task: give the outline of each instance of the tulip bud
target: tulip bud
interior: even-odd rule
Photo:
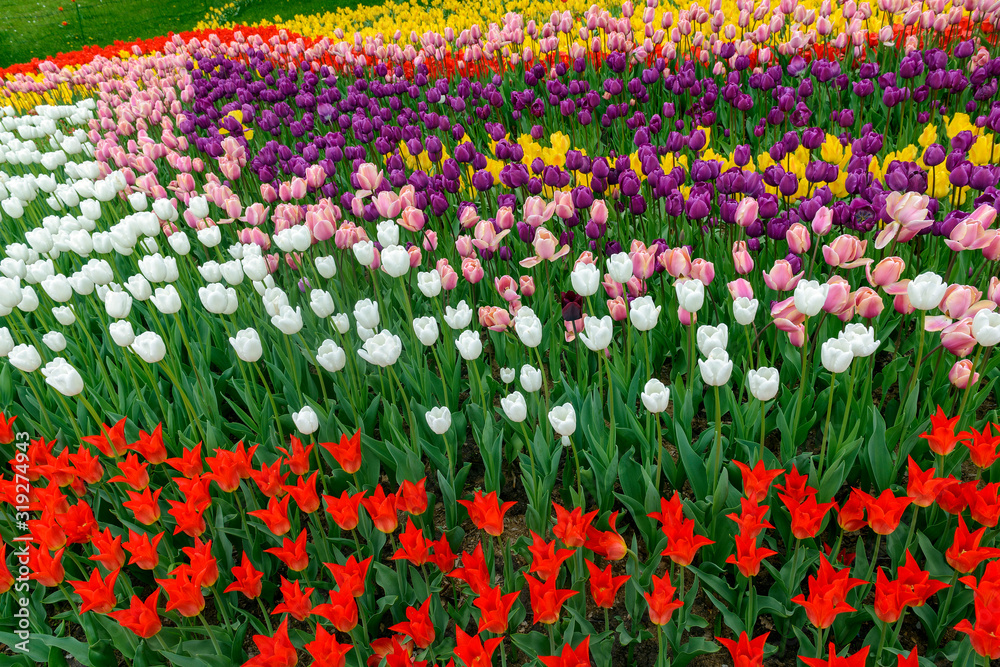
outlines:
[[[652,413],[660,413],[666,410],[669,402],[670,392],[659,379],[651,378],[645,385],[640,397],[645,408]]]
[[[762,367],[762,368],[748,371],[747,377],[750,393],[758,400],[764,402],[771,400],[776,396],[780,387],[779,374],[776,368],[770,367]]]
[[[317,413],[309,406],[305,406],[300,411],[292,413],[292,420],[299,432],[305,435],[309,435],[317,431],[319,427],[319,419]]]

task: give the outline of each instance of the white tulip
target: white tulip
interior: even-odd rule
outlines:
[[[385,273],[394,278],[403,276],[407,273],[410,267],[410,257],[406,249],[398,245],[391,245],[384,248],[381,254],[381,268]]]
[[[602,318],[588,316],[584,318],[584,330],[578,335],[589,350],[596,352],[602,352],[609,346],[613,336],[613,320],[609,315]]]
[[[7,327],[0,327],[0,357],[7,357],[14,348],[14,341]]]
[[[165,260],[160,254],[154,254],[141,258],[138,262],[138,267],[144,277],[151,283],[159,283],[165,281],[167,272]]]
[[[346,313],[340,313],[333,316],[331,319],[337,331],[342,335],[347,333],[350,329],[350,325],[348,317]]]
[[[221,265],[216,260],[210,260],[201,264],[197,267],[200,274],[205,281],[209,283],[219,283],[222,279]],[[164,277],[165,275],[165,267],[164,269]]]
[[[669,389],[658,379],[652,377],[645,385],[640,397],[645,408],[652,413],[660,413],[666,410],[669,403],[670,393]]]
[[[325,319],[335,312],[335,307],[332,295],[328,292],[320,289],[315,289],[310,292],[310,307],[316,316],[321,319]]]
[[[261,281],[269,274],[269,270],[267,262],[262,256],[253,256],[245,257],[241,261],[243,271],[247,278],[253,281]]]
[[[870,356],[876,352],[879,346],[881,341],[875,339],[874,329],[866,326],[860,323],[851,323],[846,326],[844,331],[840,333],[839,337],[849,342],[853,356],[857,358],[865,358]]]
[[[728,328],[725,323],[721,323],[718,327],[703,325],[698,327],[696,336],[698,348],[702,354],[707,357],[713,349],[718,348],[725,350],[728,345]]]
[[[499,371],[501,379],[503,382],[508,384],[514,381],[516,374],[515,369],[507,367],[502,367]]]
[[[161,221],[173,222],[177,220],[178,214],[170,199],[162,198],[154,200],[152,207],[154,213]]]
[[[73,295],[73,289],[65,275],[57,274],[45,278],[41,284],[42,288],[50,298],[59,303],[64,303],[70,300]]]
[[[369,329],[373,329],[377,327],[380,320],[378,308],[378,303],[368,299],[365,299],[357,301],[353,310],[355,319],[359,325]]]
[[[425,297],[429,298],[433,298],[439,295],[442,288],[441,277],[437,270],[435,269],[427,272],[419,272],[417,276],[417,284],[418,288]]]
[[[647,331],[652,329],[656,326],[662,307],[654,304],[653,299],[649,296],[644,296],[633,299],[629,312],[629,317],[632,324],[638,331]]]
[[[400,355],[402,348],[400,338],[386,330],[382,330],[364,342],[363,346],[358,352],[359,356],[367,362],[382,367],[387,367],[393,365]]]
[[[197,235],[199,242],[207,248],[212,248],[218,246],[221,242],[221,229],[217,226],[214,225],[197,231]]]
[[[516,423],[520,423],[524,421],[527,415],[527,406],[523,395],[519,391],[515,391],[507,396],[501,398],[501,406],[506,416],[512,421]],[[525,444],[530,447],[530,442]]]
[[[244,274],[240,260],[230,260],[220,266],[222,277],[229,285],[234,286],[241,284],[244,278]]]
[[[523,307],[514,318],[514,325],[515,331],[522,343],[529,348],[536,348],[540,344],[543,334],[543,326],[541,320],[527,307]]]
[[[680,307],[690,313],[696,313],[701,309],[704,303],[705,286],[700,280],[686,279],[675,281],[675,291],[678,301]]]
[[[129,195],[128,198],[129,203],[133,210],[137,212],[141,212],[146,210],[148,206],[146,195],[140,191],[136,191]]]
[[[370,241],[360,241],[355,243],[352,249],[357,260],[361,266],[370,267],[374,261],[374,244]]]
[[[601,283],[601,274],[597,267],[591,263],[579,263],[571,272],[570,277],[573,288],[580,296],[587,297],[596,293]]]
[[[188,210],[196,219],[200,220],[205,218],[209,215],[208,201],[206,197],[202,196],[194,196],[189,198],[187,205]]]
[[[268,287],[263,296],[263,305],[269,317],[272,317],[280,313],[281,307],[289,305],[288,295],[280,288],[276,287]]]
[[[385,220],[378,223],[376,227],[376,234],[379,244],[384,248],[391,246],[398,245],[399,241],[399,228],[395,221],[391,220]]]
[[[332,340],[328,339],[322,343],[317,352],[316,359],[318,364],[331,373],[338,372],[344,368],[346,364],[346,352]]]
[[[176,254],[183,256],[188,255],[191,249],[190,239],[186,234],[180,231],[176,231],[168,236],[167,241]]]
[[[272,326],[273,325],[286,335],[293,335],[301,330],[303,323],[301,312],[301,307],[292,308],[286,305],[281,307],[279,313],[271,317]]]
[[[150,298],[153,292],[152,287],[148,280],[142,274],[134,274],[125,282],[124,287],[136,301],[144,302]]]
[[[750,299],[746,297],[737,297],[733,303],[733,309],[734,317],[739,325],[747,326],[753,323],[758,309],[759,303],[757,299]]]
[[[15,307],[20,303],[22,296],[21,292],[20,279],[5,277],[0,279],[0,305],[7,309],[11,309]]]
[[[81,214],[86,218],[93,221],[98,221],[101,217],[101,207],[99,201],[89,199],[80,202]]]
[[[318,273],[324,278],[329,279],[335,276],[337,271],[335,259],[333,256],[324,256],[320,257],[316,257],[314,263]]]
[[[771,400],[777,395],[780,387],[779,374],[776,368],[770,367],[762,367],[755,370],[750,370],[747,375],[747,379],[750,392],[757,400],[764,402]]]
[[[483,348],[479,333],[467,330],[462,332],[456,341],[455,344],[461,356],[467,361],[476,360],[481,354]]]
[[[374,336],[376,332],[375,329],[364,327],[359,322],[356,326],[357,335],[363,343],[368,340]]]
[[[160,336],[155,332],[147,331],[136,336],[130,347],[143,361],[150,364],[159,362],[163,359],[166,353],[166,348],[164,342]]]
[[[227,291],[233,288],[227,288],[220,284],[212,284],[205,287],[200,287],[198,290],[199,297],[206,311],[213,314],[222,314],[226,311],[229,298]],[[235,298],[235,289],[233,292]]]
[[[524,364],[520,371],[520,382],[523,389],[529,393],[533,393],[539,390],[542,385],[542,375],[540,370],[530,365]]]
[[[317,413],[309,406],[304,406],[301,410],[292,414],[292,420],[299,432],[305,435],[309,435],[317,431],[319,427],[319,419]]]
[[[825,341],[821,347],[821,360],[825,369],[832,373],[842,373],[848,369],[854,358],[850,341],[838,338]]]
[[[711,351],[706,360],[698,360],[699,367],[702,378],[705,384],[711,386],[720,386],[725,384],[729,381],[733,368],[733,363],[730,359],[728,354],[723,348],[716,348]]]
[[[51,331],[43,335],[42,340],[46,347],[55,352],[62,352],[66,347],[67,343],[63,334],[59,332]]]
[[[8,355],[9,362],[17,369],[27,373],[34,372],[41,364],[41,358],[38,352],[34,346],[29,344],[21,344],[12,348]]]
[[[240,360],[249,363],[253,363],[259,360],[262,355],[262,344],[258,333],[252,327],[238,331],[235,337],[230,337],[229,341]]]
[[[64,396],[74,396],[80,394],[84,388],[84,382],[78,371],[63,358],[56,358],[45,365],[41,372],[47,384]]]
[[[116,345],[123,348],[132,345],[135,339],[132,323],[126,320],[120,320],[109,324],[109,332]]]
[[[548,414],[548,418],[551,425],[558,435],[565,437],[571,436],[575,433],[576,427],[576,415],[575,410],[572,404],[568,402],[561,405],[553,407]]]
[[[459,302],[457,309],[450,306],[446,306],[444,318],[449,327],[455,330],[463,329],[471,323],[473,312],[464,299]]]
[[[176,314],[182,307],[180,296],[176,288],[172,284],[165,287],[157,288],[150,300],[153,304],[164,315]]]
[[[991,347],[1000,343],[1000,313],[991,312],[987,310],[980,310],[973,318],[972,328],[973,334],[978,344],[985,347]]]
[[[419,341],[426,346],[430,346],[435,344],[439,335],[439,328],[436,319],[431,316],[427,316],[413,319],[413,325],[414,331]]]
[[[828,294],[831,285],[812,280],[800,280],[794,289],[793,296],[794,303],[796,310],[808,317],[812,317],[818,314],[822,309]]]
[[[432,408],[427,411],[425,417],[428,425],[433,432],[438,435],[443,435],[450,429],[452,421],[452,416],[450,410],[445,406]]]
[[[907,284],[907,294],[912,305],[918,310],[930,310],[938,307],[943,299],[948,286],[939,275],[932,272],[923,272]]]
[[[62,306],[60,307],[53,307],[52,310],[53,315],[60,324],[64,326],[70,326],[76,322],[76,316],[72,306]]]
[[[109,316],[116,319],[124,319],[128,317],[132,306],[132,296],[124,292],[108,292],[105,301],[106,310]]]
[[[608,272],[612,279],[618,283],[625,283],[633,277],[633,264],[632,260],[626,252],[620,252],[609,257],[606,261]]]

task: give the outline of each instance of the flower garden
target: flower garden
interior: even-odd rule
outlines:
[[[89,49],[0,69],[0,455],[0,657],[5,665],[352,666],[748,666],[873,667],[989,664],[1000,657],[1000,354],[1000,225],[997,1],[729,2],[702,5],[453,2],[437,7],[393,2],[242,26],[227,22],[232,2],[190,32]]]

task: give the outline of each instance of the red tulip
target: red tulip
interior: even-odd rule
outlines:
[[[674,562],[682,566],[690,565],[699,549],[715,542],[704,536],[698,536],[694,535],[695,520],[685,520],[669,526],[664,525],[663,529],[668,538],[668,546],[661,554],[670,558]]]
[[[754,539],[760,535],[765,529],[772,529],[775,527],[763,518],[769,512],[769,507],[765,505],[758,505],[755,501],[745,498],[741,498],[741,510],[740,514],[733,513],[726,516],[738,525],[739,534],[747,538]]]
[[[117,602],[114,591],[114,586],[120,571],[116,569],[109,574],[105,579],[101,578],[99,569],[95,568],[87,581],[67,581],[81,598],[80,612],[82,613],[93,610],[101,614],[106,614],[112,610]]]
[[[305,651],[313,658],[313,667],[345,667],[346,663],[345,655],[354,647],[350,644],[342,644],[337,641],[335,635],[330,633],[321,625],[317,625],[315,639],[304,646]]]
[[[972,572],[984,560],[995,557],[1000,555],[1000,549],[987,547],[980,547],[980,542],[986,529],[982,528],[974,532],[970,533],[960,513],[958,519],[958,526],[955,532],[952,544],[945,553],[946,559],[949,565],[960,572],[965,573]]]
[[[138,457],[134,454],[128,454],[124,460],[118,462],[118,467],[121,473],[108,479],[108,483],[126,483],[135,490],[141,490],[147,487],[149,483],[149,478],[147,470],[149,463],[140,463]]]
[[[879,568],[876,576],[874,610],[876,616],[885,623],[893,624],[900,618],[906,607],[914,603],[917,599],[912,590],[902,584],[899,580],[893,581],[888,580],[882,568]]]
[[[549,625],[558,622],[562,606],[565,601],[577,594],[577,591],[568,589],[561,590],[556,588],[556,578],[543,582],[529,575],[524,575],[529,589],[532,612],[535,622]]]
[[[272,496],[269,500],[266,508],[261,510],[256,510],[246,513],[250,516],[261,520],[272,534],[279,537],[285,535],[291,528],[291,523],[288,516],[288,505],[291,496],[287,495],[279,501],[276,496]]]
[[[573,548],[583,546],[586,541],[587,530],[597,514],[596,510],[585,514],[582,508],[577,507],[570,511],[558,504],[553,503],[556,515],[556,524],[553,528],[553,533],[568,547]]]
[[[677,589],[671,585],[669,573],[665,572],[662,577],[652,576],[653,589],[652,593],[644,592],[643,595],[647,602],[649,609],[650,622],[660,626],[665,625],[670,621],[673,611],[683,606],[683,600],[673,599]]]
[[[293,474],[301,476],[308,472],[310,468],[310,455],[314,447],[311,443],[308,447],[304,447],[300,439],[293,435],[290,436],[291,452],[281,447],[277,447],[277,450],[285,454],[285,462]]]
[[[260,595],[262,588],[262,584],[263,572],[256,570],[245,551],[242,554],[241,565],[235,566],[231,569],[232,574],[234,578],[234,582],[225,588],[224,593],[237,592],[241,593],[250,599],[255,599]]]
[[[119,456],[128,449],[124,434],[126,419],[122,418],[112,427],[102,423],[101,426],[101,432],[99,435],[85,436],[81,438],[84,442],[94,446],[106,456],[113,458]]]
[[[342,435],[338,443],[320,443],[320,446],[327,450],[338,463],[344,471],[350,474],[354,474],[360,469],[362,461],[362,456],[360,444],[360,429],[354,435],[349,438],[345,435]]]
[[[128,445],[128,448],[134,451],[144,458],[148,463],[156,465],[162,463],[167,460],[167,451],[163,440],[162,431],[162,423],[158,423],[151,434],[140,429],[138,440]]]
[[[50,554],[47,549],[37,549],[29,543],[28,548],[28,562],[30,573],[29,578],[46,587],[56,587],[63,581],[65,574],[62,564],[64,549],[60,549]]]
[[[308,587],[303,590],[298,580],[291,582],[282,576],[280,590],[284,601],[275,607],[270,613],[274,615],[285,613],[289,614],[298,621],[304,621],[313,612],[313,606],[310,598],[315,589]]]
[[[617,532],[615,524],[619,511],[611,512],[608,522],[609,526],[609,531],[602,531],[590,526],[587,531],[587,537],[584,547],[607,560],[616,561],[621,560],[627,554],[628,548],[622,536]]]
[[[387,534],[394,533],[398,525],[398,513],[396,507],[396,497],[394,493],[386,495],[380,483],[371,496],[365,497],[361,501],[371,517],[376,529]]]
[[[512,501],[505,502],[501,505],[495,491],[484,495],[480,489],[474,493],[473,500],[458,500],[458,504],[465,506],[472,521],[478,528],[495,537],[502,535],[504,527],[503,522],[503,516],[517,503]]]
[[[122,503],[124,507],[132,511],[136,520],[143,525],[150,525],[160,519],[161,511],[158,502],[162,489],[157,489],[152,493],[148,487],[137,493],[131,490],[126,490],[130,500]]]
[[[751,578],[759,574],[761,562],[770,556],[777,554],[777,552],[765,547],[757,546],[757,538],[741,534],[737,534],[734,538],[736,547],[735,553],[727,557],[726,563],[734,564],[743,576]]]
[[[782,469],[767,470],[762,459],[758,461],[752,469],[747,465],[739,461],[733,461],[740,470],[742,474],[744,495],[746,499],[756,504],[766,499],[772,482],[786,471]]]
[[[928,441],[929,448],[938,455],[945,456],[951,453],[959,441],[964,440],[968,434],[963,433],[956,436],[954,429],[961,417],[959,416],[948,419],[939,405],[937,411],[931,418],[931,433],[925,433],[920,436]]]
[[[971,442],[967,439],[961,441],[969,450],[971,461],[978,467],[984,470],[992,466],[999,456],[997,448],[1000,443],[1000,434],[994,436],[991,432],[991,424],[987,424],[981,433],[971,428]],[[967,436],[970,434],[964,433],[962,434]]]
[[[469,635],[460,628],[456,628],[456,646],[453,653],[468,667],[489,667],[492,663],[492,656],[502,641],[502,638],[487,639],[484,643],[478,635]]]
[[[274,555],[287,565],[290,570],[295,571],[302,571],[308,566],[309,558],[306,548],[307,536],[307,531],[303,528],[294,541],[284,538],[281,548],[273,548],[265,549],[265,552],[270,553]]]
[[[73,467],[73,472],[77,478],[82,480],[87,484],[93,484],[101,480],[104,474],[104,469],[98,457],[93,455],[89,449],[85,447],[81,447],[75,452],[67,455]]]
[[[870,648],[870,646],[864,646],[859,652],[847,657],[841,657],[837,656],[834,644],[830,642],[829,647],[829,658],[824,660],[819,658],[811,658],[799,655],[799,658],[810,667],[865,667],[866,662]]]
[[[165,608],[168,612],[176,609],[183,617],[194,617],[201,613],[205,606],[205,601],[201,589],[201,583],[196,574],[186,569],[181,569],[173,579],[156,579],[168,596],[168,602]]]
[[[399,489],[396,500],[397,510],[405,512],[415,516],[423,514],[427,510],[428,504],[428,500],[427,493],[425,489],[426,477],[415,483],[408,480],[404,480]]]
[[[933,467],[923,471],[910,456],[908,460],[908,472],[907,495],[914,499],[914,504],[920,507],[928,507],[934,503],[942,489],[949,484],[949,480],[942,478],[935,478],[934,475],[936,471]]]
[[[891,490],[887,489],[876,498],[860,490],[856,490],[865,503],[868,516],[868,524],[876,534],[887,535],[895,531],[901,520],[903,513],[912,502],[910,496],[896,497]]]
[[[10,444],[16,439],[16,435],[13,430],[13,424],[17,417],[18,416],[14,416],[9,419],[6,418],[3,412],[0,412],[0,444]]]
[[[1000,499],[998,495],[999,483],[990,483],[969,496],[969,507],[972,518],[981,525],[992,527],[996,526],[1000,517]]]
[[[781,494],[781,498],[790,512],[792,533],[796,539],[805,539],[815,537],[819,532],[828,511],[836,506],[836,502],[818,503],[814,495],[810,495],[796,505],[791,497]]]
[[[390,626],[390,630],[409,636],[418,648],[427,648],[435,640],[435,630],[433,622],[430,617],[429,608],[433,596],[429,596],[419,608],[408,607],[405,611],[407,621]]]
[[[269,467],[266,463],[262,463],[260,469],[254,469],[250,471],[251,477],[264,495],[270,498],[277,497],[285,493],[284,489],[284,485],[290,473],[281,474],[282,459],[280,458]]]
[[[589,560],[585,560],[590,576],[590,591],[595,604],[599,607],[607,609],[612,609],[618,591],[623,584],[629,580],[629,575],[614,576],[610,564],[603,570]]]
[[[192,478],[202,473],[203,469],[203,464],[201,454],[201,448],[202,444],[200,441],[193,449],[189,450],[185,448],[181,457],[168,459],[165,462],[171,467],[178,471],[186,478]]]
[[[306,514],[310,514],[320,508],[320,498],[315,487],[318,471],[312,474],[308,479],[301,476],[295,485],[285,485],[282,489],[286,492],[293,498],[301,511]]]
[[[288,635],[287,619],[284,619],[272,637],[264,635],[254,635],[253,639],[260,653],[246,662],[242,667],[292,667],[297,664],[298,660],[297,652]]]
[[[113,537],[109,528],[101,532],[95,532],[92,543],[96,553],[88,559],[101,563],[107,571],[119,570],[125,563],[126,557],[121,545],[123,541],[121,537]]]
[[[751,640],[746,632],[742,632],[737,641],[721,637],[715,639],[725,646],[732,656],[734,667],[763,667],[764,650],[769,631]]]
[[[129,539],[122,544],[123,549],[131,555],[128,565],[136,564],[141,569],[149,571],[155,569],[159,562],[157,548],[165,533],[161,532],[150,540],[149,533],[138,534],[129,529]]]
[[[538,656],[540,661],[547,667],[590,667],[591,663],[589,651],[589,645],[590,637],[588,634],[575,648],[571,648],[568,644],[564,645],[559,656]]]
[[[321,616],[330,621],[338,631],[348,633],[355,628],[358,622],[358,607],[354,598],[348,590],[333,590],[329,594],[331,599],[329,603],[319,605],[313,609],[313,614]]]
[[[832,625],[838,614],[857,611],[845,602],[848,591],[865,583],[865,580],[850,578],[850,569],[835,570],[826,558],[821,555],[819,569],[816,575],[808,577],[809,597],[800,594],[790,600],[804,607],[808,619],[816,628],[824,629]]]
[[[369,566],[372,560],[371,556],[360,562],[352,554],[342,566],[332,563],[323,564],[331,571],[339,589],[347,591],[355,598],[361,597],[365,591],[365,582]]]
[[[406,560],[418,567],[428,562],[430,555],[430,547],[420,529],[416,527],[411,518],[407,518],[407,528],[399,534],[400,547],[392,557],[392,560]]]
[[[359,518],[358,513],[360,504],[365,495],[362,491],[351,496],[345,489],[340,497],[328,496],[322,496],[327,504],[326,510],[341,530],[352,530],[356,528],[358,523]]]
[[[520,591],[515,591],[506,595],[502,595],[502,589],[498,586],[484,591],[473,603],[480,611],[480,617],[478,629],[479,634],[486,631],[496,634],[506,634],[510,612],[519,595]]]
[[[162,624],[157,608],[160,589],[158,588],[142,602],[138,596],[133,595],[130,600],[130,608],[123,610],[110,612],[109,616],[117,620],[122,627],[128,629],[138,636],[144,638],[149,638],[155,635],[160,631]]]
[[[472,553],[466,552],[462,554],[462,567],[455,569],[446,575],[464,581],[475,595],[481,595],[491,586],[490,575],[486,563],[481,541],[479,542]]]
[[[0,541],[0,595],[8,591],[14,583],[15,579],[11,574],[6,562],[6,543]],[[3,419],[3,413],[0,413],[0,419]]]
[[[442,535],[437,541],[428,542],[433,551],[431,557],[431,561],[444,573],[450,573],[454,568],[454,563],[457,557],[452,550],[446,535]]]
[[[538,574],[541,581],[547,581],[554,576],[558,575],[562,563],[572,556],[574,552],[572,549],[557,549],[555,540],[547,543],[543,538],[530,530],[533,541],[528,548],[531,555],[531,563],[529,567],[529,572]]]

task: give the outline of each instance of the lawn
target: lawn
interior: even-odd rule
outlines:
[[[0,0],[0,67],[62,52],[72,51],[91,44],[106,45],[118,40],[149,38],[170,32],[190,29],[205,15],[210,3],[203,0],[163,0],[156,2],[137,0],[44,0],[27,3],[16,0]]]

